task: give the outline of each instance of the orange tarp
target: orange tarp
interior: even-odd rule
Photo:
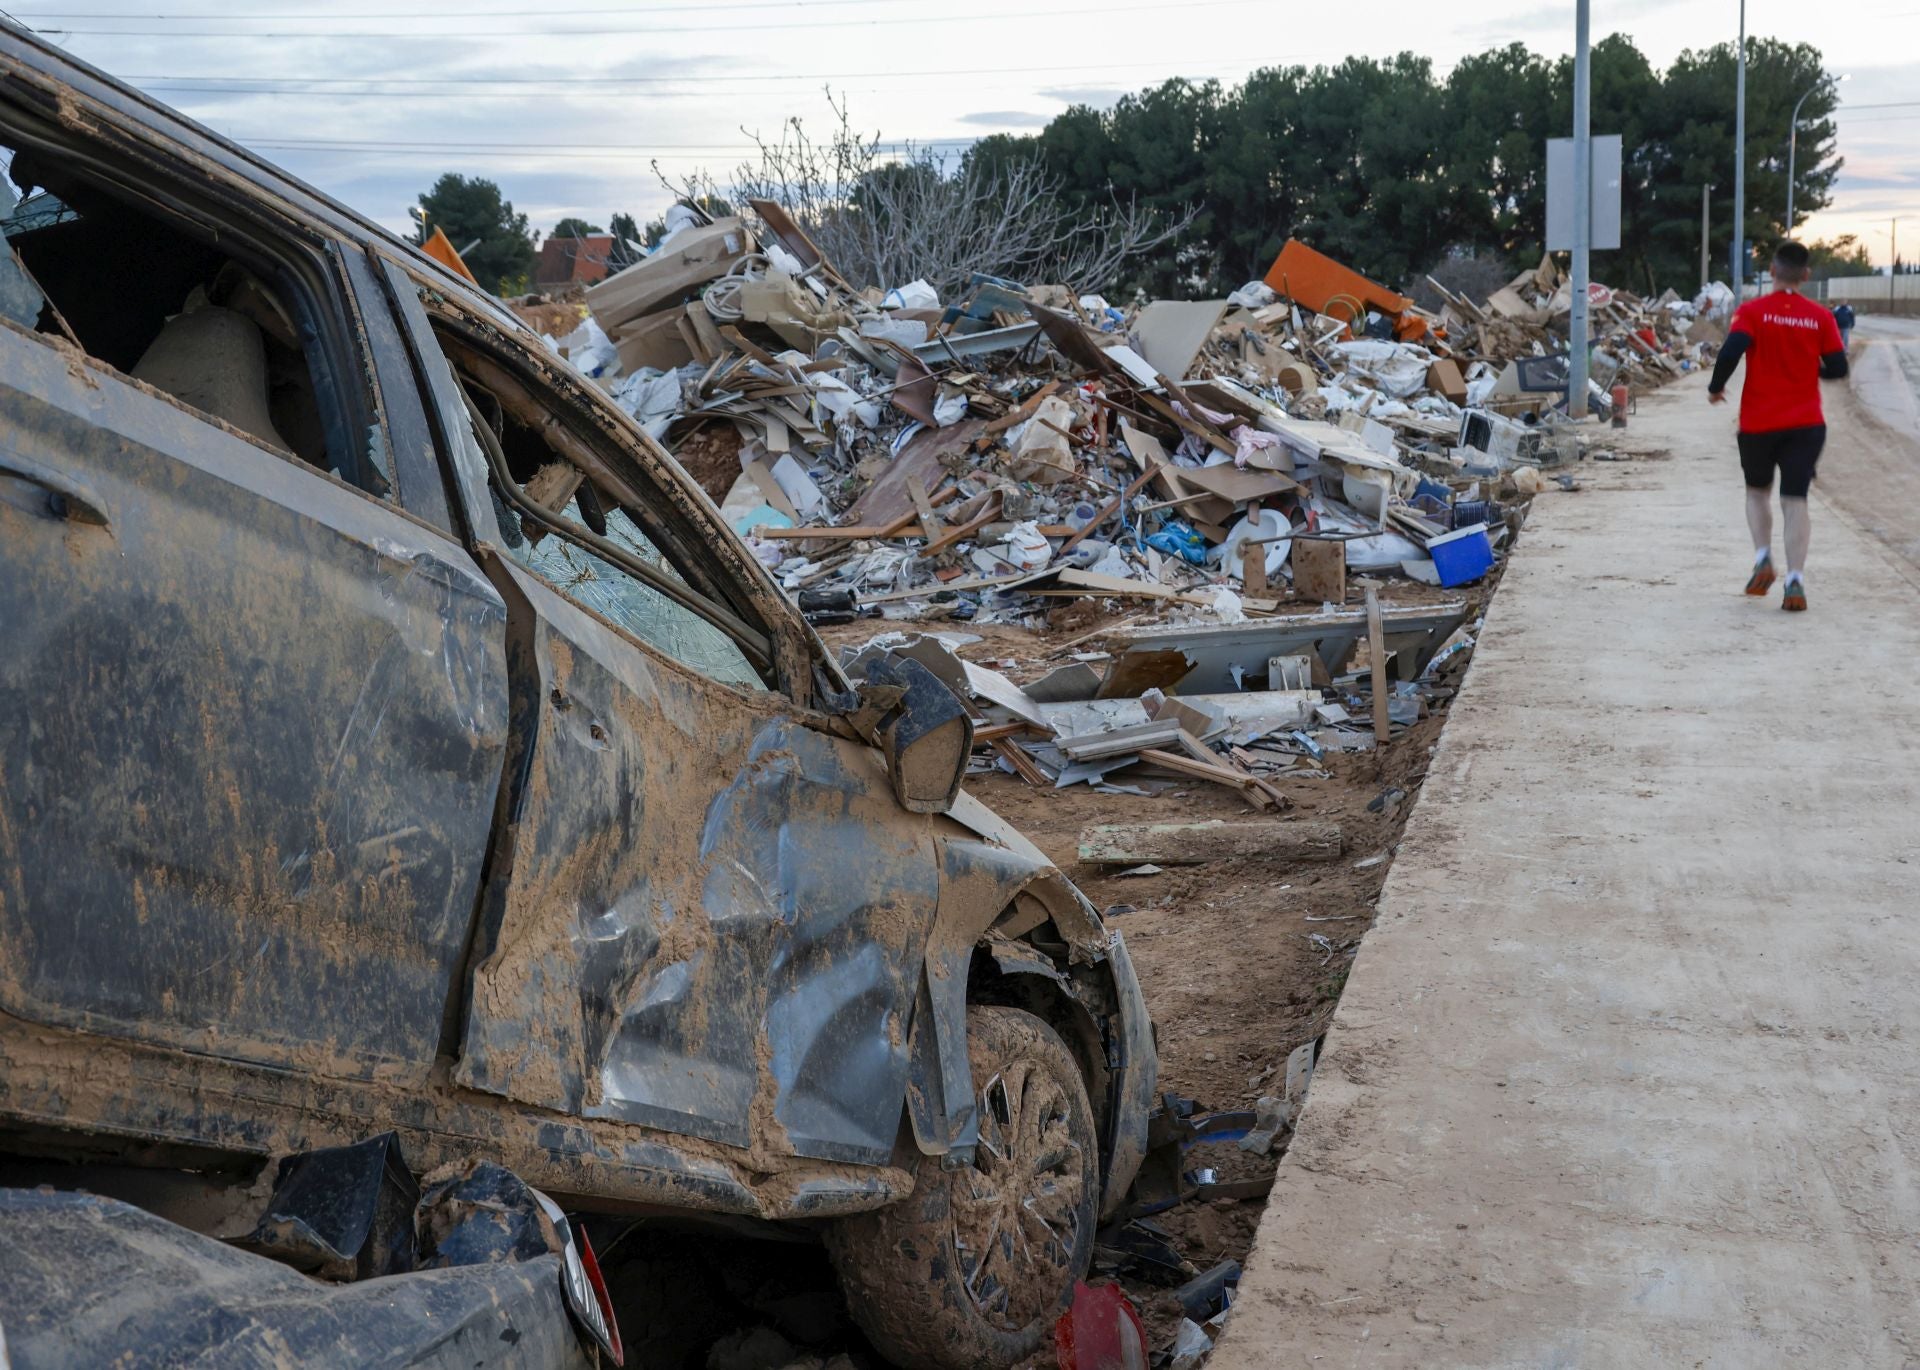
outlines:
[[[1263,281],[1278,294],[1318,313],[1360,324],[1368,310],[1395,317],[1395,335],[1403,340],[1424,335],[1427,321],[1409,312],[1414,301],[1392,291],[1301,242],[1290,237]]]
[[[421,247],[422,251],[477,286],[478,282],[462,259],[458,251],[440,228],[436,226],[427,240]]]

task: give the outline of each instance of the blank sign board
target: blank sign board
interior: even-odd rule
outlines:
[[[1593,135],[1590,140],[1591,149],[1590,178],[1592,193],[1590,248],[1597,250],[1618,249],[1621,239],[1622,140],[1620,135]],[[1551,251],[1566,251],[1574,248],[1574,215],[1573,142],[1572,138],[1547,140],[1547,248]]]

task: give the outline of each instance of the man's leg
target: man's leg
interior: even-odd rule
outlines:
[[[1772,530],[1771,495],[1774,471],[1773,434],[1739,433],[1737,439],[1746,491],[1746,514],[1754,549],[1753,570],[1744,591],[1749,595],[1765,596],[1775,578],[1770,553]]]
[[[1749,485],[1746,489],[1746,515],[1752,537],[1756,563],[1769,555],[1772,535],[1771,490],[1766,487],[1756,487]],[[1783,513],[1787,503],[1783,500]]]
[[[1791,611],[1804,611],[1807,606],[1803,577],[1810,538],[1810,515],[1808,497],[1820,453],[1824,444],[1825,430],[1823,425],[1784,432],[1778,458],[1787,568],[1782,607]]]
[[[1793,497],[1782,494],[1781,502],[1784,527],[1786,563],[1789,577],[1797,580],[1803,573],[1810,540],[1809,500],[1805,497]]]

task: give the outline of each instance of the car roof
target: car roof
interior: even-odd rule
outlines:
[[[435,288],[486,314],[501,325],[536,341],[531,330],[496,299],[419,250],[415,245],[237,143],[145,93],[54,46],[41,35],[0,16],[0,58],[8,78],[6,94],[18,100],[21,84],[41,86],[55,109],[65,109],[73,96],[92,103],[111,121],[156,141],[166,142],[226,180],[278,201],[283,207],[326,227],[332,233],[364,246],[378,245],[433,281]]]

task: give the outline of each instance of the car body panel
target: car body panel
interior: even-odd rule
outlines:
[[[388,505],[197,416],[157,393],[8,327],[0,328],[0,617],[8,638],[0,669],[0,1006],[22,1017],[281,1066],[302,1062],[347,1075],[394,1068],[424,1080],[466,939],[501,770],[507,726],[503,602],[458,546]],[[101,522],[53,512],[52,491],[32,473],[51,470],[84,492]]]
[[[456,1079],[462,1083],[567,1113],[616,1118],[727,1143],[872,1164],[888,1160],[899,1122],[915,962],[934,915],[937,886],[926,820],[900,811],[871,749],[807,728],[776,695],[756,697],[715,685],[627,638],[502,556],[489,569],[510,583],[516,703],[524,740],[482,927]]]

